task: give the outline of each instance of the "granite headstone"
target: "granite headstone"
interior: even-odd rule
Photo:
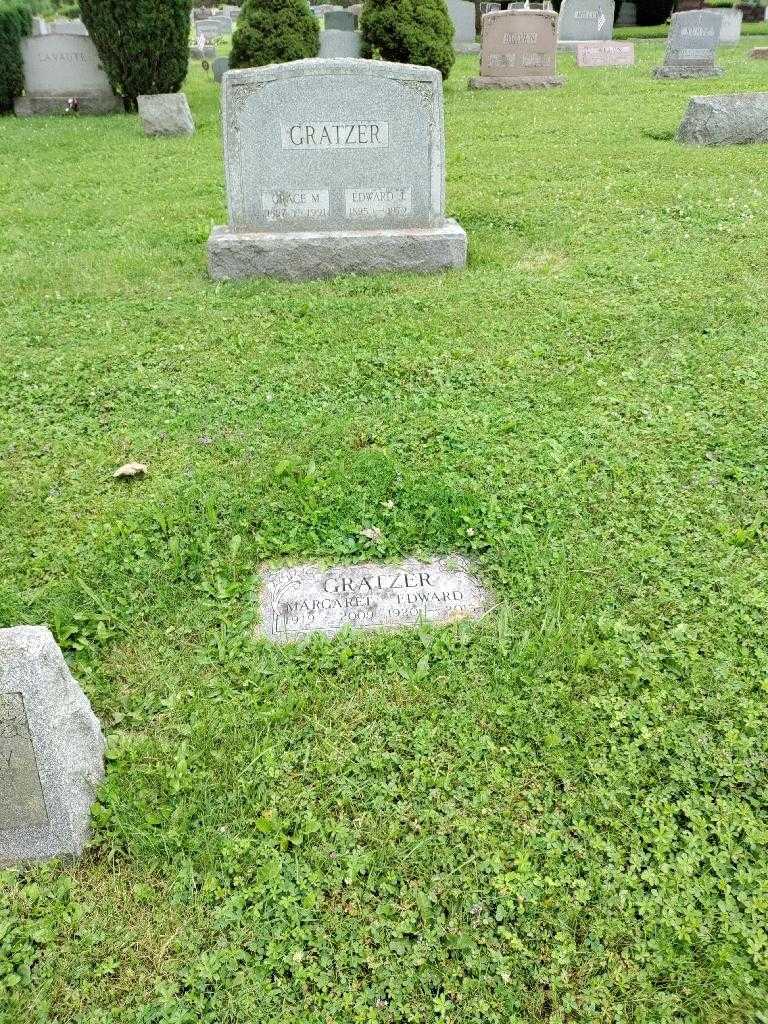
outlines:
[[[721,16],[717,10],[696,10],[677,13],[672,15],[663,66],[653,69],[654,78],[693,78],[714,77],[722,74],[723,70],[715,66],[715,56],[720,34]]]
[[[317,58],[228,72],[224,77],[222,107],[225,169],[229,211],[229,226],[214,228],[208,243],[209,272],[214,279],[266,277],[300,280],[350,272],[373,273],[395,270],[429,272],[465,266],[467,236],[458,224],[444,216],[444,140],[441,73],[430,67],[365,60]]]
[[[609,41],[612,37],[615,4],[613,0],[563,0],[560,10],[558,25],[558,45],[559,49],[575,51],[578,42]]]
[[[88,838],[90,811],[95,789],[104,776],[104,739],[88,700],[69,672],[61,652],[49,631],[43,627],[24,626],[0,630],[0,865],[80,854]]]
[[[556,29],[557,15],[553,12],[538,10],[509,10],[485,15],[482,20],[480,76],[469,79],[469,87],[473,89],[525,89],[549,87],[563,85],[564,79],[556,74]]]
[[[475,22],[475,8],[474,3],[463,0],[447,0],[448,13],[454,27],[453,46],[458,53],[476,53],[480,48],[476,41]]]
[[[723,9],[718,12],[720,14],[721,22],[719,41],[719,45],[734,45],[739,43],[741,39],[743,16],[742,11],[735,9]]]
[[[221,83],[224,74],[229,68],[229,58],[225,56],[214,58],[212,65],[213,76],[216,83]]]
[[[45,35],[30,36],[22,40],[22,52],[24,72],[24,95],[15,100],[14,109],[17,116],[66,113],[68,99],[74,97],[78,99],[80,112],[87,114],[106,114],[122,109],[122,101],[113,93],[93,42],[87,35],[50,33]]]

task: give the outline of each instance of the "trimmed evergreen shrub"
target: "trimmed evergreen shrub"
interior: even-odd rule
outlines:
[[[447,10],[445,0],[365,0],[360,21],[362,37],[362,56],[367,57],[381,56],[384,60],[435,67],[446,79],[456,59],[453,44],[454,27]]]
[[[80,0],[81,16],[97,49],[105,71],[115,92],[122,96],[126,110],[136,110],[138,95],[178,92],[185,78],[188,66],[191,0]]]
[[[244,0],[237,26],[234,33],[230,58],[230,68],[256,67],[274,63],[279,63],[317,56],[319,48],[319,21],[310,10],[307,0]]]
[[[0,0],[0,114],[12,111],[14,98],[22,94],[24,85],[23,66],[21,47],[21,39],[31,32],[32,24],[30,10],[21,0]]]

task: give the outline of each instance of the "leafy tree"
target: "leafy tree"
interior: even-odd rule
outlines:
[[[188,66],[191,0],[80,0],[81,14],[96,47],[107,75],[116,93],[122,95],[126,110],[136,110],[138,95],[178,92],[185,78]]]
[[[32,23],[29,8],[20,0],[0,0],[0,113],[7,113],[13,109],[13,100],[23,92],[24,83],[21,41],[23,37],[31,32]]]
[[[384,59],[402,63],[431,66],[439,70],[444,78],[448,76],[455,60],[453,45],[454,27],[447,10],[445,0],[365,0],[360,23],[362,35],[362,52],[364,57],[380,56]]]
[[[252,67],[285,62],[317,56],[319,48],[319,22],[310,10],[307,0],[245,0],[234,34],[230,58],[230,68]]]

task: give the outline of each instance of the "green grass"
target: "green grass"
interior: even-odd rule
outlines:
[[[134,117],[0,122],[0,355],[0,622],[49,622],[109,735],[108,777],[94,814],[93,844],[77,866],[48,865],[0,874],[0,1019],[3,1024],[350,1024],[354,1022],[749,1024],[768,1020],[768,739],[768,632],[766,147],[681,148],[672,139],[690,94],[768,89],[768,65],[747,60],[748,44],[722,53],[723,79],[659,83],[650,77],[664,44],[647,44],[635,69],[578,70],[563,56],[564,88],[530,93],[469,93],[475,58],[463,57],[446,85],[448,207],[471,239],[467,271],[443,276],[214,285],[206,279],[204,248],[211,225],[225,222],[217,89],[195,69],[187,86],[199,130],[192,140],[144,140]],[[259,567],[265,562],[381,560],[438,552],[470,553],[496,594],[498,609],[481,623],[273,648],[253,636]],[[110,474],[128,459],[149,463],[148,479],[125,485]],[[375,545],[359,534],[370,525],[383,531]]]

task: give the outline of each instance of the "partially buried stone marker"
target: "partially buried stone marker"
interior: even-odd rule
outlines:
[[[721,28],[721,15],[716,11],[695,10],[677,13],[672,15],[666,51],[663,65],[653,70],[653,76],[657,78],[692,78],[715,77],[723,74],[723,70],[715,66],[714,61]]]
[[[193,134],[195,129],[191,113],[186,96],[182,93],[143,95],[138,96],[138,110],[144,133],[148,136],[188,136]]]
[[[719,145],[761,143],[768,143],[768,92],[722,95],[696,96],[691,98],[677,135],[677,141],[688,144],[707,145]]]
[[[291,642],[315,633],[332,636],[345,627],[365,629],[390,629],[416,625],[421,621],[444,623],[464,618],[479,618],[489,607],[488,596],[481,583],[471,574],[468,562],[461,557],[450,557],[426,562],[412,560],[396,565],[371,564],[346,566],[325,570],[317,566],[307,565],[265,572],[262,596],[262,631],[271,641]]]
[[[104,739],[87,699],[72,677],[50,632],[43,627],[0,629],[0,864],[79,855],[87,839],[90,810],[96,786],[103,777]]]
[[[564,78],[556,74],[556,26],[557,16],[554,12],[539,10],[511,10],[484,15],[482,21],[482,34],[480,76],[469,80],[469,87],[473,89],[530,89],[563,85]]]
[[[208,243],[209,273],[216,280],[267,276],[297,281],[349,272],[372,273],[395,270],[430,272],[465,266],[467,237],[459,224],[444,217],[444,144],[442,83],[440,73],[429,67],[340,58],[302,60],[259,68],[228,71],[223,80],[223,134],[230,225],[214,228]]]

